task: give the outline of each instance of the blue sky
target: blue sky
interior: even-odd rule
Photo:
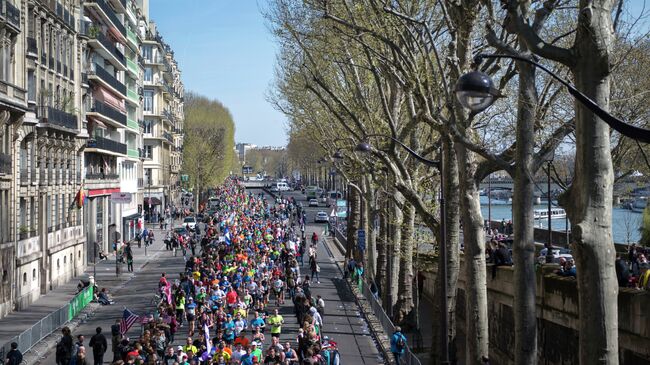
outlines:
[[[247,142],[261,145],[286,146],[286,117],[274,109],[266,100],[265,96],[272,84],[276,50],[272,36],[267,29],[256,0],[150,0],[150,18],[156,22],[163,37],[172,47],[181,69],[185,88],[222,102],[232,113],[236,127],[235,138],[237,142]]]

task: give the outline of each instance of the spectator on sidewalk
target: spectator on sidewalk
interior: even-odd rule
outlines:
[[[23,356],[19,349],[18,348],[18,344],[16,342],[12,342],[11,345],[11,349],[7,354],[5,361],[5,365],[17,365],[21,364],[23,360]]]
[[[96,334],[91,337],[89,344],[93,351],[93,361],[94,365],[99,365],[103,364],[103,359],[104,355],[107,350],[107,342],[106,338],[102,332],[102,328],[97,326],[96,330]]]
[[[401,329],[399,326],[395,326],[395,331],[390,340],[391,350],[394,356],[396,364],[400,364],[400,357],[404,354],[406,347],[407,340],[405,336],[401,333]]]
[[[56,361],[57,365],[70,365],[73,349],[73,339],[71,335],[71,330],[67,326],[62,329],[62,336],[56,346]]]

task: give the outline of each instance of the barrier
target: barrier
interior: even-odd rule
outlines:
[[[88,287],[74,297],[66,304],[43,318],[29,328],[14,337],[6,343],[0,348],[0,359],[4,360],[7,353],[11,348],[10,346],[12,342],[18,342],[18,349],[24,354],[44,338],[51,334],[66,323],[73,319],[92,301],[93,297],[92,287]]]

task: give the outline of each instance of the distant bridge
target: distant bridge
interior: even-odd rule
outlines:
[[[245,189],[256,189],[263,188],[266,186],[266,182],[262,181],[247,181],[242,184],[247,188]]]

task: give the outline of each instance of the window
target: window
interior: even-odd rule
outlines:
[[[148,185],[152,185],[152,169],[150,168],[148,168],[146,169],[145,170],[146,184]],[[151,147],[150,145],[149,147]]]
[[[151,90],[144,90],[143,97],[143,111],[146,112],[153,112],[153,91]]]
[[[144,81],[151,82],[153,81],[153,72],[151,67],[146,67],[144,71]]]
[[[144,59],[150,62],[151,62],[152,58],[152,46],[150,45],[143,45],[142,48],[142,55]]]
[[[36,279],[36,269],[33,269],[32,274],[33,279]]]
[[[26,285],[27,283],[27,273],[23,273],[23,285]]]
[[[3,270],[2,279],[3,283],[9,282],[8,281],[8,270]]]
[[[143,133],[148,134],[152,134],[153,132],[154,121],[150,120],[144,120],[143,127]]]
[[[153,154],[153,146],[151,145],[146,145],[145,147],[144,145],[145,157],[146,158],[151,159]]]

